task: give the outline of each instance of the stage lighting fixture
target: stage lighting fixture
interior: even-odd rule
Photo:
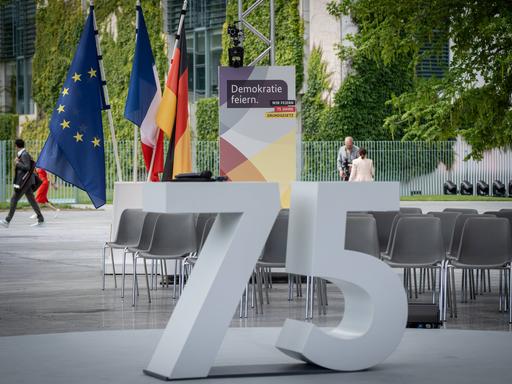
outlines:
[[[243,66],[244,49],[241,45],[244,38],[243,32],[235,25],[237,24],[228,25],[227,33],[231,39],[231,46],[228,50],[229,66],[237,68]]]
[[[499,180],[494,180],[494,181],[492,185],[492,192],[493,196],[498,197],[505,197],[506,195],[506,188],[504,183],[503,183]]]
[[[456,195],[457,193],[457,187],[455,183],[453,181],[449,180],[445,182],[443,186],[443,193],[446,195]]]
[[[460,186],[460,194],[463,195],[473,195],[473,184],[466,180],[463,180]]]
[[[489,194],[489,185],[483,180],[479,180],[477,183],[477,187],[476,192],[478,196],[488,196]]]

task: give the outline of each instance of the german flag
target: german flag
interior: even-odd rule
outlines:
[[[162,100],[159,105],[156,120],[157,124],[160,128],[170,140],[163,174],[162,181],[167,181],[173,179],[177,174],[192,172],[191,145],[191,136],[189,124],[188,99],[188,67],[185,28],[183,24],[181,30],[176,37],[178,40],[178,45],[171,60],[171,63],[164,91]]]

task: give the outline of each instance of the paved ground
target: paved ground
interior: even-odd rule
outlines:
[[[55,219],[51,213],[47,213],[47,224],[40,228],[30,227],[32,210],[18,211],[9,229],[0,228],[0,336],[98,330],[164,328],[175,304],[171,289],[159,289],[154,295],[153,304],[148,304],[143,289],[136,308],[132,308],[130,299],[123,301],[120,297],[120,290],[113,288],[112,277],[108,277],[108,289],[101,291],[101,244],[108,238],[111,210],[108,206],[106,210],[64,211]],[[497,311],[498,297],[495,285],[492,292],[479,296],[475,302],[459,305],[460,314],[458,319],[449,320],[447,328],[469,329],[510,330],[507,316]],[[288,318],[303,319],[304,300],[300,298],[288,303],[287,296],[287,285],[275,283],[271,295],[271,304],[264,307],[264,314],[256,315],[250,311],[248,319],[240,320],[235,313],[231,326],[279,326]],[[327,315],[315,316],[314,322],[321,325],[334,325],[341,318],[343,307],[342,295],[329,286],[329,307]],[[477,203],[479,211],[498,209],[487,205],[493,203]],[[424,203],[408,205],[420,206],[426,211],[436,208]],[[422,295],[421,300],[428,300],[428,295]],[[498,279],[495,274],[493,280],[496,285]],[[0,212],[1,218],[6,212]]]

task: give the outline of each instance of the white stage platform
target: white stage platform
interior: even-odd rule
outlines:
[[[386,361],[370,370],[361,372],[265,377],[246,377],[214,379],[187,380],[188,383],[292,383],[297,384],[313,382],[317,384],[330,383],[376,383],[385,384],[412,383],[416,384],[449,383],[481,384],[506,383],[512,380],[510,365],[512,353],[512,332],[442,330],[407,330],[399,347]],[[3,337],[0,341],[0,382],[8,384],[28,383],[47,384],[121,383],[126,384],[139,383],[158,383],[162,381],[143,375],[142,370],[146,367],[163,330],[127,330]],[[297,362],[272,347],[280,328],[230,328],[216,361],[216,366],[285,364]]]

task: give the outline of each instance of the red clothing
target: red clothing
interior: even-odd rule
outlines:
[[[37,189],[35,198],[38,203],[43,204],[48,203],[49,201],[47,196],[49,187],[49,181],[47,176],[47,172],[43,169],[41,169],[37,168],[36,171],[38,175],[42,182],[42,183],[38,189]]]

